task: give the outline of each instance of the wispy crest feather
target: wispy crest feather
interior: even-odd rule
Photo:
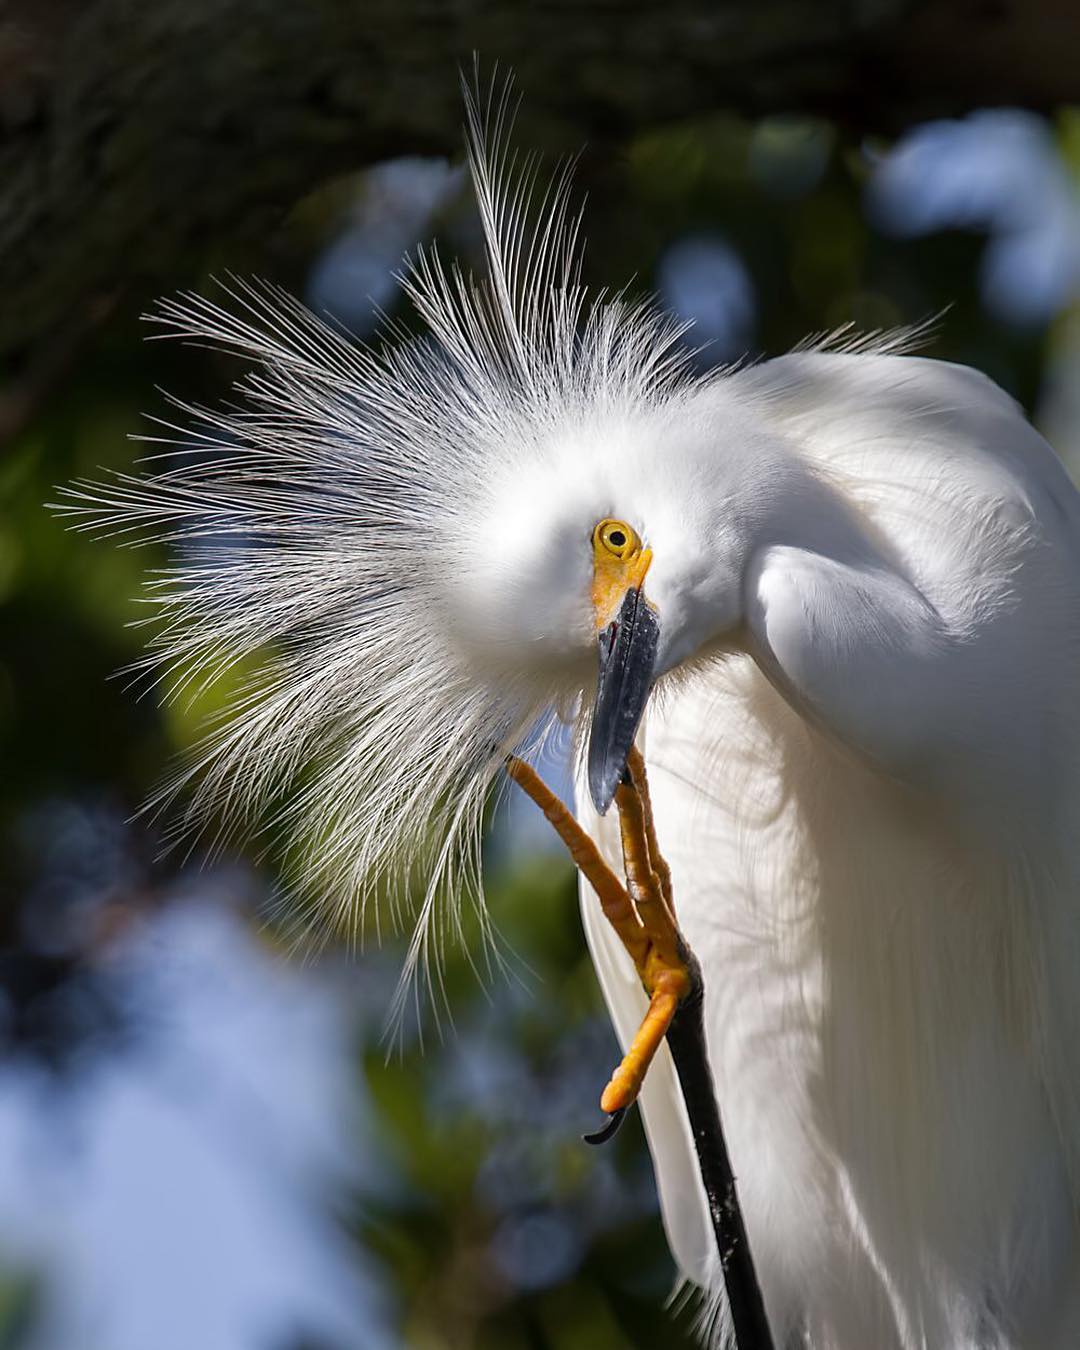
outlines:
[[[238,668],[246,673],[226,715],[155,799],[160,807],[183,802],[180,829],[223,820],[304,841],[294,853],[294,881],[327,901],[323,919],[355,933],[373,896],[399,909],[409,878],[425,880],[409,967],[438,952],[445,934],[460,929],[463,898],[479,904],[479,834],[484,804],[508,750],[536,731],[558,690],[485,679],[466,663],[441,617],[442,581],[458,521],[490,481],[493,465],[508,467],[573,419],[652,404],[690,379],[678,342],[682,329],[645,307],[586,293],[579,276],[579,217],[569,209],[569,167],[543,188],[534,158],[520,162],[510,147],[511,86],[466,90],[468,159],[486,242],[487,276],[479,280],[422,249],[400,280],[428,335],[366,348],[274,286],[231,283],[223,306],[194,293],[163,303],[151,318],[168,335],[234,353],[255,367],[234,386],[239,401],[228,408],[195,407],[173,399],[179,424],[163,421],[144,472],[73,484],[60,505],[77,527],[129,541],[167,541],[177,560],[148,583],[155,625],[144,667],[173,698]]]

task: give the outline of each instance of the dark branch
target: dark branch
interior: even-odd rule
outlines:
[[[707,1053],[703,1020],[703,983],[696,959],[690,958],[695,979],[693,990],[681,1004],[667,1036],[685,1102],[725,1284],[737,1350],[773,1350],[773,1341],[737,1194],[736,1181],[729,1157]]]

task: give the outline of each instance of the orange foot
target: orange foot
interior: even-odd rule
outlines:
[[[658,851],[644,762],[636,748],[627,759],[631,782],[621,784],[616,793],[626,885],[610,869],[589,836],[528,764],[513,755],[508,760],[508,773],[540,807],[566,846],[573,860],[597,893],[604,913],[630,955],[651,1003],[630,1047],[601,1095],[601,1109],[618,1118],[636,1099],[648,1069],[683,999],[691,991],[694,979],[688,949],[676,923],[671,894],[670,870]],[[610,1137],[606,1132],[593,1138]]]

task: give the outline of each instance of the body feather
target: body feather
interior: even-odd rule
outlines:
[[[917,791],[896,767],[865,759],[776,688],[749,653],[726,655],[658,702],[642,732],[659,836],[672,869],[678,917],[705,969],[709,1049],[749,1233],[778,1342],[831,1350],[993,1347],[1064,1350],[1080,1341],[1080,1264],[1077,1237],[1080,1054],[1075,1009],[1080,933],[1077,866],[1077,644],[1080,639],[1080,511],[1062,470],[1008,398],[972,372],[909,359],[811,354],[774,361],[740,375],[766,397],[769,417],[793,431],[802,452],[827,474],[946,619],[958,645],[959,695],[970,704],[982,754],[968,758],[960,717],[953,723],[958,745],[941,748],[953,769],[940,791]],[[671,1126],[666,1099],[642,1098],[671,1244],[686,1275],[722,1295],[716,1273],[702,1269],[704,1200],[686,1201],[694,1163],[687,1133]],[[643,999],[617,954],[596,962],[623,1041],[639,1018]],[[890,720],[886,690],[857,691],[840,664],[834,673],[844,697],[881,697],[880,719]],[[587,889],[582,901],[593,947],[612,948]],[[580,793],[579,813],[592,830],[605,830]]]

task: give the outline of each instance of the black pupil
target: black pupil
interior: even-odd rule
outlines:
[[[626,542],[626,535],[621,531],[615,530],[609,533],[609,542],[615,547],[622,547]]]

